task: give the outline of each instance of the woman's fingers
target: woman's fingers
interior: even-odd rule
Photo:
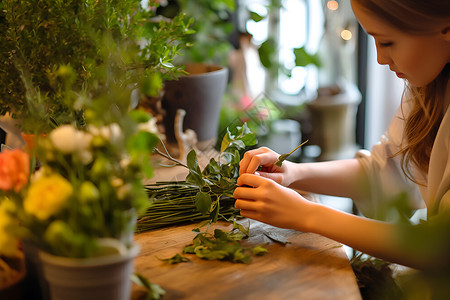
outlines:
[[[239,186],[258,187],[264,180],[268,180],[256,174],[245,173],[245,174],[240,175],[237,180],[237,185]]]
[[[235,204],[235,208],[240,209],[242,216],[248,216],[246,211],[255,211],[256,209],[257,191],[255,187],[257,187],[260,181],[257,175],[249,174],[244,174],[237,179],[239,186],[234,190],[233,196],[236,200]]]
[[[240,213],[242,217],[248,218],[256,220],[260,219],[259,218],[259,213],[257,211],[249,210],[245,210],[241,209]]]
[[[240,163],[240,167],[239,174],[241,175],[247,173],[253,174],[261,166],[269,166],[274,163],[274,158],[276,161],[276,153],[275,153],[267,148],[263,147],[262,148],[251,150],[245,153],[243,158]]]

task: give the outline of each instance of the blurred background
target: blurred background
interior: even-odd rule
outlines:
[[[227,67],[229,71],[228,85],[222,103],[218,137],[233,122],[248,122],[252,129],[258,130],[260,145],[271,147],[280,152],[287,152],[306,139],[310,141],[292,158],[299,160],[326,160],[352,157],[358,148],[370,149],[387,127],[400,101],[403,82],[392,74],[386,66],[379,66],[376,61],[376,53],[372,39],[366,35],[354,17],[349,0],[328,1],[322,0],[162,0],[158,9],[160,14],[170,18],[179,13],[184,13],[193,18],[195,34],[192,39],[192,47],[183,53],[179,62],[213,63]]]

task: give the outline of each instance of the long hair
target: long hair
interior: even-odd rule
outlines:
[[[428,172],[429,161],[432,147],[446,108],[445,93],[449,78],[449,65],[448,63],[437,77],[425,87],[406,86],[403,99],[408,98],[413,103],[411,112],[405,116],[404,143],[402,149],[394,155],[402,155],[402,170],[408,178],[417,183],[412,176],[410,167],[413,163],[421,171]],[[409,34],[420,35],[438,32],[445,25],[450,21],[450,0],[355,0],[363,7],[375,14],[389,24]]]
[[[405,93],[407,93],[413,103],[412,109],[406,117],[405,121],[404,138],[405,144],[399,152],[402,156],[402,170],[411,180],[417,183],[413,178],[409,166],[413,164],[417,166],[422,172],[427,172],[433,144],[446,109],[446,104],[445,93],[449,78],[450,65],[448,63],[436,79],[424,87],[417,87],[407,86]]]

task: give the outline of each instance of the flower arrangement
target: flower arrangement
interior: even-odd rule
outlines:
[[[18,250],[18,238],[29,239],[42,250],[59,256],[76,257],[87,257],[101,254],[106,248],[119,250],[130,245],[137,213],[147,206],[148,200],[145,190],[141,184],[144,173],[143,166],[147,167],[147,176],[151,170],[149,156],[158,139],[156,135],[147,131],[147,123],[133,124],[128,121],[128,126],[135,126],[128,133],[116,122],[98,127],[89,125],[86,129],[77,129],[71,125],[64,125],[56,128],[48,135],[37,140],[36,151],[41,162],[39,170],[30,174],[33,163],[30,155],[22,150],[6,150],[0,154],[1,169],[0,174],[1,179],[0,190],[2,197],[0,203],[0,250],[6,255],[14,255]],[[143,114],[134,112],[142,119]]]
[[[69,257],[90,257],[113,251],[120,251],[130,246],[138,213],[148,206],[148,197],[142,182],[144,178],[150,178],[152,174],[151,154],[159,139],[154,117],[143,111],[131,109],[131,103],[137,88],[135,77],[121,72],[128,52],[116,52],[107,50],[110,55],[96,75],[96,94],[89,94],[84,90],[76,90],[68,83],[65,102],[82,108],[84,123],[82,127],[77,123],[61,125],[43,135],[37,135],[34,149],[22,150],[6,150],[0,154],[0,213],[9,217],[1,218],[0,231],[0,252],[8,250],[6,254],[13,254],[17,249],[17,238],[29,240],[41,250],[55,255]],[[70,79],[72,70],[65,66],[64,75],[61,80]],[[35,164],[38,157],[39,164]]]

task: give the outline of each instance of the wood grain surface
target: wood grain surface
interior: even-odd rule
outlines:
[[[253,257],[252,262],[245,264],[222,261],[209,261],[198,258],[194,255],[186,254],[192,261],[171,265],[158,259],[169,258],[182,251],[185,245],[190,244],[197,233],[191,231],[197,226],[192,224],[155,230],[135,235],[135,241],[141,245],[140,255],[135,259],[135,271],[145,276],[153,283],[159,284],[166,292],[162,299],[247,299],[251,300],[278,299],[361,299],[356,280],[342,245],[334,241],[315,234],[277,228],[251,220],[250,236],[244,243],[249,246],[264,244],[269,251],[265,256]],[[143,287],[133,284],[132,300],[143,299]],[[231,230],[231,223],[219,222],[208,230],[216,228]],[[287,245],[276,241],[288,240]],[[249,220],[241,220],[245,226]]]

